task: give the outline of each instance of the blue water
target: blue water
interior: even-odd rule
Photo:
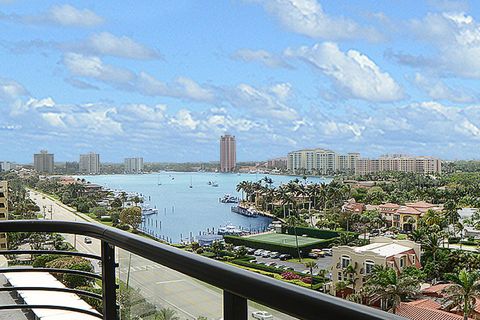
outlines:
[[[150,234],[177,243],[192,236],[196,236],[201,232],[216,230],[221,226],[229,224],[249,230],[258,231],[264,230],[271,222],[271,218],[261,217],[253,218],[244,216],[231,212],[230,208],[233,204],[224,204],[219,202],[219,198],[227,193],[240,198],[242,194],[235,191],[238,183],[245,180],[252,181],[257,181],[263,178],[266,174],[233,174],[205,173],[201,172],[195,173],[163,172],[158,174],[128,175],[114,175],[82,176],[88,181],[113,189],[119,189],[129,192],[135,192],[143,194],[150,206],[158,209],[159,213],[155,215],[148,215],[141,229]],[[296,178],[290,176],[270,175],[276,186]],[[331,179],[315,178],[308,178],[307,182],[327,182]],[[219,186],[215,187],[208,185],[209,181],[217,182]],[[188,188],[192,184],[193,188]]]

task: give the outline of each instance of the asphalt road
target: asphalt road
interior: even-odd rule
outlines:
[[[255,257],[258,262],[265,262],[263,263],[273,262],[277,264],[277,266],[281,266],[282,265],[293,268],[296,271],[301,272],[307,270],[308,270],[303,263],[298,262],[294,262],[282,261],[278,259],[266,258],[257,256]],[[331,265],[332,257],[330,256],[326,256],[322,258],[318,258],[316,262],[318,267],[318,269],[313,270],[314,275],[318,274],[319,270],[324,269],[329,270],[329,269]]]
[[[222,319],[222,290],[203,283],[180,273],[135,255],[132,255],[130,267],[130,277],[129,284],[132,288],[139,289],[141,294],[150,302],[161,308],[168,307],[176,310],[182,319],[197,319],[200,315],[212,319]],[[43,211],[44,205],[47,219],[70,221],[79,221],[83,219],[93,222],[87,217],[79,217],[66,206],[34,191],[30,191],[30,197]],[[100,255],[100,240],[92,239],[92,244],[85,244],[83,236],[74,236],[66,233],[65,239],[76,247],[78,251]],[[116,255],[119,265],[117,276],[124,281],[126,281],[130,253],[117,248]],[[275,319],[284,320],[296,319],[249,301],[249,315],[253,311],[262,310],[269,311]]]

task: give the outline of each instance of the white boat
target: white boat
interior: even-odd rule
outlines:
[[[216,232],[220,235],[241,235],[245,233],[244,231],[240,229],[233,225],[226,225],[226,226],[218,228],[218,232]]]

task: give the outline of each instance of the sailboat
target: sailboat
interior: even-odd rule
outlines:
[[[157,180],[157,185],[159,186],[163,184],[160,182],[160,176],[159,174]]]
[[[192,176],[191,179],[191,180],[189,188],[193,188],[192,180]]]

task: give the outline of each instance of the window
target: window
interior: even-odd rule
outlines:
[[[405,265],[405,257],[401,257],[403,258],[400,258],[400,268],[403,268]]]
[[[342,281],[342,272],[338,272],[338,280],[341,281]]]
[[[365,261],[365,275],[369,275],[372,271],[375,264],[373,261],[369,260]]]
[[[412,254],[411,257],[412,264],[415,264],[415,258],[416,258],[414,254]]]
[[[348,256],[342,256],[341,259],[341,264],[342,268],[346,268],[350,263],[350,257]]]
[[[5,213],[0,213],[0,219],[4,219],[5,217]]]
[[[5,243],[1,243],[0,246],[0,248],[5,249],[6,249],[6,244]]]

